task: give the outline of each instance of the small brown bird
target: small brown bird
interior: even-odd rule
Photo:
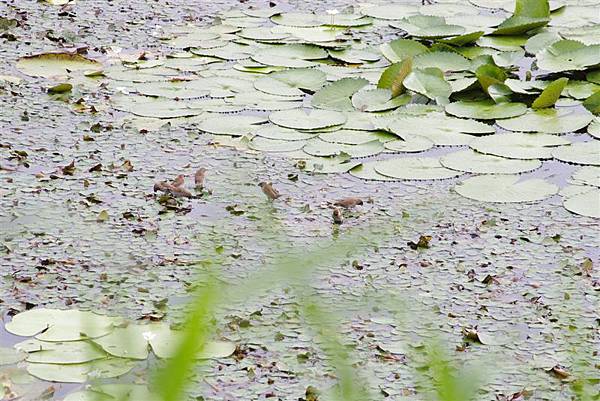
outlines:
[[[358,205],[363,205],[363,203],[362,199],[355,197],[347,197],[349,198],[344,198],[339,200],[334,203],[335,206],[340,206],[346,209],[350,209]]]
[[[184,188],[173,185],[163,181],[155,183],[153,188],[155,192],[160,191],[170,195],[176,198],[179,197],[192,198],[193,196],[189,191]]]
[[[199,168],[196,172],[194,176],[195,182],[195,186],[196,190],[202,190],[204,187],[204,182],[207,170],[206,168]]]
[[[169,188],[169,184],[164,181],[160,181],[155,183],[153,188],[154,192],[158,192],[159,191],[164,192],[168,192]]]
[[[270,200],[274,200],[280,197],[281,196],[279,192],[273,187],[271,182],[262,182],[258,184],[261,188],[263,192]]]
[[[343,217],[342,210],[339,208],[334,208],[333,211],[332,215],[334,223],[339,225],[343,223]]]
[[[175,179],[172,184],[173,186],[178,187],[178,188],[183,186],[185,182],[185,179],[183,175],[178,175]]]

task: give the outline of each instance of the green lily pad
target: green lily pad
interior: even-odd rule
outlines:
[[[367,7],[361,12],[365,15],[380,19],[389,20],[395,20],[404,18],[418,13],[419,7],[415,4],[387,4],[383,5],[375,5]]]
[[[124,375],[133,368],[134,362],[126,359],[118,358],[107,358],[79,364],[58,364],[28,363],[26,368],[29,374],[40,379],[53,382],[72,383],[84,383],[91,380],[99,379],[112,378]]]
[[[595,218],[600,218],[600,202],[597,200],[600,199],[600,188],[588,186],[584,186],[583,190],[578,194],[570,196],[564,198],[563,204],[566,209],[573,213],[584,216]]]
[[[473,149],[481,153],[516,159],[548,159],[552,157],[552,152],[555,147],[569,144],[569,141],[558,136],[549,134],[510,133],[499,135],[499,134],[481,137],[475,139],[468,145]]]
[[[426,68],[438,68],[444,72],[453,71],[461,71],[468,70],[471,66],[470,61],[458,53],[443,51],[436,51],[434,52],[421,53],[413,58],[413,68],[425,69]]]
[[[408,153],[425,151],[433,147],[434,143],[430,140],[425,137],[417,135],[410,136],[405,134],[403,137],[404,139],[395,140],[387,142],[384,145],[386,149],[396,152],[404,152]]]
[[[515,5],[515,9],[513,15],[501,23],[493,33],[496,35],[519,35],[537,28],[547,25],[550,20],[550,9],[548,0],[516,0]]]
[[[560,109],[548,108],[550,109],[530,110],[526,113],[518,117],[505,119],[496,122],[502,128],[513,131],[534,132],[558,134],[576,131],[586,127],[593,120],[593,115],[587,111],[575,108],[558,108]]]
[[[75,53],[44,53],[35,55],[22,57],[18,61],[16,67],[26,75],[43,77],[47,78],[52,77],[65,76],[75,71],[82,71],[97,70],[102,68],[102,64],[96,61]]]
[[[303,96],[304,92],[300,89],[315,91],[321,88],[326,81],[326,75],[322,71],[315,69],[293,69],[272,73],[253,82],[256,89],[266,93],[285,96]]]
[[[23,352],[10,348],[0,347],[0,366],[7,365],[15,364],[26,359],[27,354]]]
[[[26,360],[33,363],[62,364],[69,364],[82,363],[106,358],[107,354],[98,347],[93,345],[91,342],[81,341],[57,342],[42,341],[35,339],[30,339],[15,345],[15,349],[28,353]]]
[[[310,133],[298,131],[293,129],[285,128],[275,125],[269,125],[271,124],[263,126],[259,129],[254,132],[255,135],[265,138],[289,141],[300,141],[312,138],[316,135],[314,133]]]
[[[365,162],[358,165],[349,170],[349,174],[355,177],[366,180],[381,181],[395,181],[396,179],[380,174],[376,171],[374,167],[377,162]]]
[[[600,115],[600,91],[598,91],[588,97],[583,103],[583,106],[592,113],[596,115]]]
[[[121,323],[123,319],[99,315],[91,312],[75,310],[64,310],[39,308],[29,310],[15,315],[11,321],[5,325],[5,329],[11,333],[20,336],[35,336],[38,340],[47,341],[72,341],[90,338],[95,338],[107,334],[114,329],[114,326]]]
[[[460,175],[463,173],[443,167],[440,163],[438,158],[425,157],[423,158],[395,158],[376,162],[374,168],[377,173],[396,179],[409,180],[422,180],[445,179],[452,178]]]
[[[443,17],[424,15],[415,15],[400,20],[396,20],[390,23],[391,26],[406,31],[411,36],[425,38],[443,38],[461,35],[465,32],[465,28],[461,26],[447,24]]]
[[[589,126],[587,131],[589,135],[598,139],[600,139],[600,118],[596,117],[595,118]]]
[[[524,114],[527,110],[527,106],[522,103],[501,103],[497,104],[492,100],[485,100],[483,101],[459,101],[448,104],[445,108],[446,112],[450,114],[458,117],[480,119],[484,120],[495,119],[501,119],[515,117]]]
[[[379,112],[397,108],[397,107],[402,106],[410,102],[412,96],[408,95],[392,97],[392,92],[387,89],[370,89],[366,90],[360,90],[353,95],[351,100],[354,107],[361,112]]]
[[[409,39],[396,39],[396,40],[380,45],[380,49],[383,55],[390,61],[394,63],[402,61],[410,57],[413,57],[419,54],[428,52],[429,50],[426,46],[417,41]]]
[[[315,93],[311,101],[312,106],[317,108],[341,111],[350,111],[354,110],[351,100],[352,95],[369,83],[367,80],[362,78],[343,78],[324,87]]]
[[[213,134],[220,135],[241,136],[250,134],[259,129],[261,124],[265,123],[267,119],[263,117],[255,116],[222,115],[223,116],[218,116],[207,118],[198,125],[200,130]]]
[[[560,72],[574,70],[585,70],[586,68],[600,64],[600,45],[593,45],[587,46],[581,42],[570,40],[561,40],[551,44],[542,50],[537,55],[537,65],[540,69],[552,72]]]
[[[384,150],[383,144],[378,140],[368,142],[355,145],[327,142],[320,139],[315,139],[310,141],[304,146],[303,151],[308,154],[313,156],[328,157],[334,156],[342,154],[346,154],[353,158],[360,158],[372,156],[379,154]]]
[[[444,104],[448,103],[448,99],[452,92],[452,88],[449,83],[445,80],[443,71],[438,68],[432,68],[418,69],[414,70],[404,79],[403,84],[407,89],[425,96],[435,101],[439,104]]]
[[[467,198],[485,202],[502,203],[529,202],[539,201],[558,193],[558,187],[541,179],[529,179],[521,181],[519,175],[482,175],[469,178],[455,186],[454,189],[458,194]]]
[[[572,177],[573,183],[576,183],[578,185],[588,185],[598,187],[600,187],[600,167],[594,166],[583,166],[573,173]]]
[[[262,49],[251,56],[253,60],[266,65],[279,66],[291,68],[299,68],[310,67],[314,65],[310,60],[322,59],[328,57],[328,53],[319,47],[310,45],[300,44],[289,44],[285,45],[276,45]]]
[[[116,383],[112,384],[94,385],[83,391],[78,391],[65,396],[64,401],[148,401],[160,401],[159,397],[145,386],[141,385],[120,383]]]
[[[404,87],[403,83],[405,79],[412,70],[412,58],[410,57],[401,62],[395,63],[384,70],[379,79],[377,85],[378,89],[387,89],[391,90],[392,96],[395,97],[399,95],[404,91]]]
[[[383,143],[395,140],[398,136],[384,131],[371,131],[351,130],[343,129],[335,131],[319,134],[319,138],[327,142],[355,145],[361,144],[377,140]]]
[[[277,139],[272,139],[255,136],[248,144],[249,148],[260,151],[267,152],[290,152],[302,149],[305,143],[305,142],[300,140],[292,141]]]
[[[529,160],[509,159],[502,157],[484,154],[468,150],[464,150],[445,155],[440,158],[440,162],[443,166],[454,170],[478,174],[516,174],[531,171],[541,167],[541,162],[537,160]]]
[[[534,101],[531,107],[534,109],[541,109],[545,108],[552,107],[560,97],[562,92],[568,83],[569,79],[565,77],[562,77],[550,83]]]
[[[340,125],[346,122],[346,116],[342,113],[336,111],[326,110],[311,110],[308,113],[301,109],[294,109],[275,112],[269,115],[269,120],[275,124],[286,128],[308,130],[312,130]]]
[[[571,144],[567,146],[562,146],[557,148],[552,151],[552,156],[557,159],[566,162],[587,165],[600,166],[600,141],[593,140],[586,142],[579,142]]]

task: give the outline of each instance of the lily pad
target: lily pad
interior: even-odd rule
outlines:
[[[326,86],[315,93],[311,101],[312,106],[317,108],[341,111],[350,111],[354,110],[351,100],[352,95],[369,83],[367,80],[362,78],[343,78]]]
[[[541,179],[529,179],[521,181],[519,176],[513,175],[483,175],[469,178],[455,186],[454,189],[458,194],[467,198],[485,202],[502,203],[529,202],[539,201],[558,193],[558,187]]]
[[[410,102],[411,96],[409,95],[392,97],[392,91],[385,89],[370,89],[366,90],[360,90],[353,95],[351,100],[354,107],[361,112],[379,112],[397,108]]]
[[[353,158],[360,158],[372,156],[379,154],[384,150],[383,144],[378,140],[363,143],[355,145],[327,142],[320,139],[315,139],[310,141],[304,146],[303,151],[308,154],[313,156],[328,157],[344,154],[346,154]]]
[[[300,140],[292,141],[277,139],[272,139],[256,136],[248,144],[249,148],[260,151],[267,152],[290,152],[302,149],[305,142]]]
[[[522,103],[501,103],[497,104],[492,100],[486,100],[482,101],[459,101],[448,104],[445,109],[447,113],[458,117],[480,119],[484,120],[495,119],[501,119],[519,116],[523,114],[527,111],[527,106]]]
[[[311,130],[339,125],[340,125],[346,122],[346,116],[342,113],[336,111],[326,110],[313,110],[306,112],[301,109],[294,109],[275,112],[269,115],[269,120],[275,124],[286,128],[307,130]]]
[[[585,166],[580,168],[575,172],[573,173],[572,178],[573,182],[579,185],[588,185],[593,186],[600,187],[600,167],[594,166]]]
[[[7,365],[15,364],[26,359],[27,354],[23,352],[10,348],[0,347],[0,366]]]
[[[426,157],[424,158],[395,158],[376,162],[374,168],[377,173],[396,179],[409,180],[422,180],[445,179],[452,178],[460,175],[463,173],[443,167],[440,163],[438,158]]]
[[[133,384],[119,383],[113,383],[115,384],[92,385],[87,389],[82,391],[78,391],[65,396],[64,401],[143,401],[160,401],[159,396],[150,391],[146,386]]]
[[[321,88],[326,81],[326,75],[322,71],[315,69],[292,69],[283,71],[270,73],[266,76],[255,81],[254,86],[256,89],[266,93],[287,96],[303,96],[304,92],[300,89],[315,91]]]
[[[380,174],[374,169],[376,162],[365,162],[358,165],[349,170],[350,175],[362,179],[366,180],[381,181],[395,181],[396,179]]]
[[[79,364],[59,364],[27,363],[27,369],[28,373],[37,378],[48,381],[67,383],[84,383],[91,380],[117,377],[125,374],[133,368],[135,362],[122,358],[108,358]]]
[[[552,151],[552,156],[557,159],[566,162],[587,165],[600,166],[600,141],[594,140],[586,142],[579,142],[566,146],[562,146],[557,148]]]
[[[531,107],[534,109],[540,109],[545,108],[552,107],[560,97],[562,92],[570,79],[563,77],[551,82],[534,101]]]
[[[432,67],[428,68],[414,70],[404,79],[403,84],[407,89],[425,96],[435,101],[439,104],[444,104],[448,103],[448,98],[452,92],[452,88],[449,83],[445,80],[443,71],[438,68]]]
[[[20,58],[17,63],[17,68],[25,74],[32,76],[46,77],[47,78],[52,77],[65,76],[74,71],[78,71],[97,70],[102,68],[102,64],[96,61],[75,53],[44,53]]]
[[[28,353],[26,360],[33,363],[62,364],[70,364],[83,363],[106,358],[107,354],[98,347],[89,342],[84,341],[52,342],[30,339],[15,345],[15,349]]]
[[[404,152],[408,153],[425,151],[433,147],[434,143],[430,140],[425,137],[417,135],[410,136],[406,134],[402,139],[386,142],[384,145],[386,149],[397,152]]]
[[[409,39],[397,39],[395,40],[381,45],[380,49],[383,55],[389,60],[394,63],[399,62],[422,53],[428,52],[429,50],[426,46],[417,41]]]
[[[267,121],[264,117],[254,116],[244,116],[230,115],[228,116],[217,116],[208,118],[201,122],[198,126],[200,130],[213,134],[222,135],[241,136],[250,134],[261,127],[259,126]]]
[[[537,160],[529,160],[509,159],[502,157],[484,154],[468,150],[464,150],[445,155],[440,158],[440,162],[443,166],[454,170],[478,174],[516,174],[531,171],[541,167],[541,162]]]
[[[586,127],[593,120],[593,115],[587,111],[575,108],[561,108],[557,109],[550,108],[538,110],[530,110],[526,113],[518,117],[505,119],[496,122],[502,128],[513,131],[534,132],[558,134],[577,131]]]
[[[537,65],[540,69],[552,72],[560,72],[574,70],[585,70],[586,68],[600,64],[600,45],[593,45],[587,46],[581,42],[570,40],[561,40],[553,43],[539,52],[537,55]]]
[[[548,159],[552,157],[553,148],[563,145],[569,145],[569,141],[555,135],[545,134],[510,133],[511,134],[493,135],[477,138],[469,144],[471,148],[481,153],[516,159]]]
[[[566,209],[579,215],[595,218],[600,218],[600,202],[598,201],[600,198],[600,188],[594,187],[589,187],[584,189],[581,193],[571,196],[565,198],[563,204]]]
[[[391,22],[390,25],[396,28],[404,30],[411,36],[426,38],[443,38],[460,35],[465,32],[465,28],[458,25],[447,24],[443,17],[420,15],[415,15],[399,20]]]

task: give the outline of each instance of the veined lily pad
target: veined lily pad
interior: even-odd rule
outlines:
[[[582,191],[579,193],[565,198],[563,204],[566,209],[574,213],[585,216],[596,218],[600,218],[600,202],[598,201],[600,198],[600,188],[588,186],[584,186]]]
[[[67,383],[84,383],[91,380],[106,378],[114,378],[125,374],[133,368],[135,362],[122,358],[108,358],[79,364],[57,364],[27,363],[27,371],[33,376],[43,380]]]
[[[426,38],[442,38],[460,35],[466,31],[462,26],[447,24],[443,17],[420,15],[415,15],[390,23],[391,26],[404,30],[411,36]]]
[[[402,139],[386,142],[384,145],[386,149],[397,152],[404,152],[408,153],[415,152],[419,152],[427,150],[433,147],[434,143],[430,140],[425,137],[417,135],[405,135]]]
[[[305,142],[300,140],[294,141],[283,140],[277,139],[270,139],[258,136],[255,136],[248,144],[249,148],[260,151],[267,152],[290,152],[302,149],[305,143]]]
[[[83,363],[100,359],[106,358],[107,354],[98,347],[93,345],[91,342],[81,341],[55,342],[42,341],[35,339],[30,339],[15,345],[15,349],[28,353],[27,362],[37,363],[58,364],[70,364]]]
[[[595,117],[595,118],[590,125],[589,125],[587,130],[588,134],[598,139],[600,139],[600,119],[599,117]]]
[[[516,0],[515,9],[513,15],[501,23],[497,29],[492,33],[496,35],[518,35],[546,25],[550,20],[550,8],[547,0]]]
[[[269,120],[275,124],[287,128],[309,130],[311,130],[339,125],[343,124],[346,120],[346,116],[342,113],[328,110],[313,110],[308,113],[301,109],[294,109],[275,112],[269,115]]]
[[[361,78],[343,78],[326,86],[315,93],[311,101],[312,106],[317,108],[341,111],[350,111],[354,110],[350,97],[363,87],[368,84],[368,80]]]
[[[82,339],[99,337],[108,333],[113,330],[114,326],[122,322],[122,319],[100,315],[90,312],[75,310],[63,310],[39,308],[29,310],[18,314],[14,316],[13,320],[5,325],[6,330],[13,334],[21,336],[36,336],[37,339],[45,341],[73,341]]]
[[[362,90],[355,93],[352,97],[352,104],[357,110],[365,112],[379,112],[397,108],[398,107],[407,104],[411,99],[410,95],[392,97],[392,92],[387,89],[371,89],[367,90]]]
[[[509,159],[502,157],[484,154],[469,150],[465,150],[448,154],[441,157],[439,162],[444,166],[454,170],[480,174],[516,174],[531,171],[541,167],[541,162],[537,160],[529,160]]]
[[[566,86],[569,79],[565,77],[562,77],[550,83],[534,101],[532,104],[532,109],[540,109],[545,108],[552,107],[560,97],[563,90]]]
[[[287,96],[301,96],[305,94],[299,89],[305,89],[315,91],[322,87],[326,80],[326,74],[317,69],[292,69],[279,72],[274,72],[264,77],[259,79],[254,82],[254,87],[263,92],[271,94]]]
[[[448,82],[444,78],[444,73],[439,68],[432,67],[428,68],[414,70],[404,79],[403,84],[407,89],[425,96],[435,101],[439,104],[446,104],[450,95],[452,92],[452,88]]]
[[[591,113],[574,108],[562,108],[556,109],[550,108],[535,111],[531,110],[520,116],[497,121],[497,124],[502,128],[513,131],[534,132],[549,133],[558,134],[576,131],[586,127],[592,121],[593,117]]]
[[[537,65],[540,69],[552,72],[559,72],[573,70],[585,70],[586,68],[600,64],[600,45],[595,45],[587,46],[583,43],[571,40],[561,40],[553,43],[539,52],[537,55]]]
[[[569,141],[555,135],[544,134],[510,133],[511,134],[493,135],[477,138],[469,144],[471,148],[481,153],[516,159],[548,159],[552,157],[552,152],[553,148],[563,145],[569,145]]]
[[[400,62],[409,57],[412,57],[422,53],[428,52],[429,50],[426,46],[417,41],[409,39],[397,39],[395,40],[380,46],[380,50],[385,57],[392,62]]]
[[[380,153],[384,150],[384,146],[380,141],[376,140],[356,145],[352,145],[328,142],[318,139],[313,139],[304,146],[303,151],[308,154],[314,156],[328,157],[342,154],[346,154],[354,158],[359,158],[373,156]]]
[[[159,396],[151,392],[146,386],[133,384],[117,383],[112,384],[93,385],[88,389],[69,394],[64,399],[64,401],[149,401],[160,401]]]
[[[349,170],[350,175],[359,178],[366,180],[381,181],[395,181],[396,179],[380,174],[376,171],[374,167],[377,162],[365,162],[358,165]]]
[[[483,175],[469,178],[455,186],[454,190],[461,195],[467,198],[485,202],[503,203],[524,202],[532,202],[542,200],[557,193],[558,187],[541,179],[531,179],[520,181],[520,176],[510,175]]]
[[[459,54],[445,51],[436,51],[434,52],[421,53],[413,58],[413,68],[419,68],[421,69],[435,67],[445,72],[450,71],[462,71],[470,69],[471,63],[466,58]]]
[[[589,185],[593,186],[600,187],[600,167],[596,166],[585,166],[578,169],[572,176],[573,182],[579,185]]]
[[[25,74],[32,76],[49,77],[69,75],[73,71],[97,70],[102,68],[102,64],[96,61],[87,58],[81,55],[72,53],[44,53],[35,55],[23,57],[17,62],[17,68]]]
[[[383,131],[372,131],[346,130],[342,129],[336,131],[319,134],[319,138],[327,142],[338,143],[352,145],[356,145],[377,140],[383,143],[396,139],[396,135]]]
[[[485,101],[459,101],[446,105],[446,112],[457,117],[481,119],[483,120],[494,119],[501,119],[515,117],[524,114],[527,110],[527,106],[522,103],[501,103],[497,104],[492,100],[487,100]]]
[[[263,117],[255,116],[243,116],[232,115],[228,116],[217,116],[206,119],[199,124],[199,129],[212,134],[222,135],[241,136],[249,134],[260,128],[259,124],[264,124],[267,120]]]
[[[588,165],[600,166],[600,141],[593,140],[586,142],[580,142],[574,143],[568,146],[562,146],[557,148],[552,151],[552,156],[557,159],[565,162]]]
[[[289,141],[300,141],[312,138],[316,135],[315,134],[298,131],[293,129],[285,128],[281,127],[277,125],[270,125],[264,125],[259,129],[254,132],[255,135],[265,138]]]
[[[442,166],[437,158],[425,157],[427,158],[395,158],[376,162],[374,168],[377,173],[396,179],[411,180],[425,180],[453,178],[462,174],[462,172],[458,172],[454,170],[448,169]]]

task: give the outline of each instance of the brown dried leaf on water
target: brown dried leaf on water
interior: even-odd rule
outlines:
[[[565,380],[569,379],[571,375],[570,374],[566,369],[566,368],[560,365],[556,365],[549,370],[547,372],[553,375],[561,380]]]
[[[427,235],[425,236],[422,235],[416,243],[412,241],[407,242],[407,244],[410,248],[414,250],[421,249],[426,249],[430,248],[430,242],[432,238],[432,237]]]
[[[65,166],[61,167],[60,168],[60,169],[63,175],[67,175],[71,176],[74,174],[75,170],[75,162],[74,160],[69,164]]]
[[[70,92],[73,88],[73,85],[69,83],[61,83],[59,84],[51,87],[46,90],[50,94],[62,94]]]

